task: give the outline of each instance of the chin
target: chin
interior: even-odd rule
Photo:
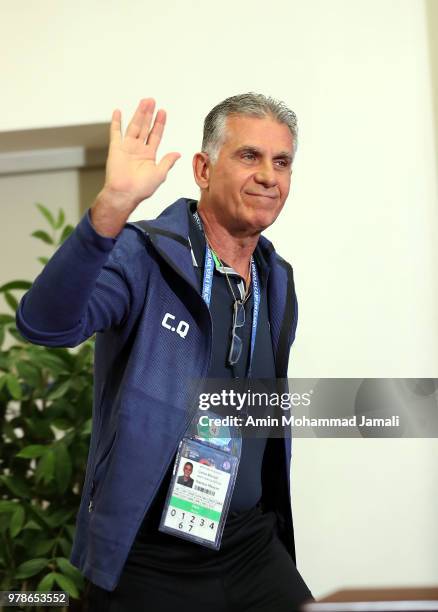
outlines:
[[[278,205],[280,203],[276,202],[272,205],[266,205],[264,202],[255,206],[246,207],[246,215],[244,215],[248,225],[254,228],[255,231],[263,231],[273,224],[279,215],[283,207]]]
[[[278,216],[278,214],[274,214],[270,211],[265,213],[259,212],[252,217],[250,224],[255,230],[260,232],[263,231],[269,227],[274,223]]]

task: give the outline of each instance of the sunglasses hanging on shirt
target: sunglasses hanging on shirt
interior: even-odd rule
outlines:
[[[228,362],[234,370],[234,366],[238,361],[241,356],[243,341],[235,331],[245,324],[245,316],[244,305],[251,293],[251,287],[254,297],[253,314],[252,318],[249,363],[247,369],[246,378],[251,378],[252,370],[252,365],[255,343],[260,305],[260,288],[258,278],[257,269],[253,257],[250,258],[249,269],[246,281],[246,291],[242,290],[240,300],[236,299],[227,271],[226,267],[211,247],[203,227],[201,219],[197,211],[192,215],[199,229],[204,235],[206,244],[204,270],[202,292],[202,296],[208,307],[210,306],[210,302],[213,277],[213,272],[215,265],[222,269],[226,276],[229,288],[233,296],[234,303],[233,310],[233,322]]]
[[[211,246],[207,239],[207,244],[211,251],[215,262],[219,264],[225,274],[228,286],[233,298],[233,319],[231,333],[231,343],[228,355],[228,362],[231,367],[237,364],[242,354],[243,342],[241,337],[236,332],[237,329],[244,327],[245,323],[245,304],[251,293],[251,286],[250,282],[251,270],[251,261],[250,263],[247,278],[245,284],[245,294],[243,299],[238,299],[234,292],[231,281],[227,272],[226,267]]]

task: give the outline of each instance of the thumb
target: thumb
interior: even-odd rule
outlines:
[[[181,154],[176,152],[172,152],[174,153],[169,153],[164,156],[160,161],[158,166],[164,177],[166,177],[169,170],[173,167],[176,162],[181,156]]]

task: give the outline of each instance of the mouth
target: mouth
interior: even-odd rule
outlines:
[[[246,192],[246,194],[255,197],[272,199],[271,200],[277,199],[278,196],[274,194],[262,194],[258,193]]]

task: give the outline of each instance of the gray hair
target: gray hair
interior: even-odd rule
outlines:
[[[225,140],[225,129],[227,117],[231,115],[241,115],[262,118],[267,117],[271,117],[280,123],[286,124],[292,134],[293,144],[293,155],[296,155],[298,131],[296,114],[291,110],[281,101],[259,94],[250,92],[245,94],[236,95],[228,98],[216,105],[208,114],[205,119],[204,124],[202,147],[202,151],[207,152],[213,164],[216,161],[221,147]]]

